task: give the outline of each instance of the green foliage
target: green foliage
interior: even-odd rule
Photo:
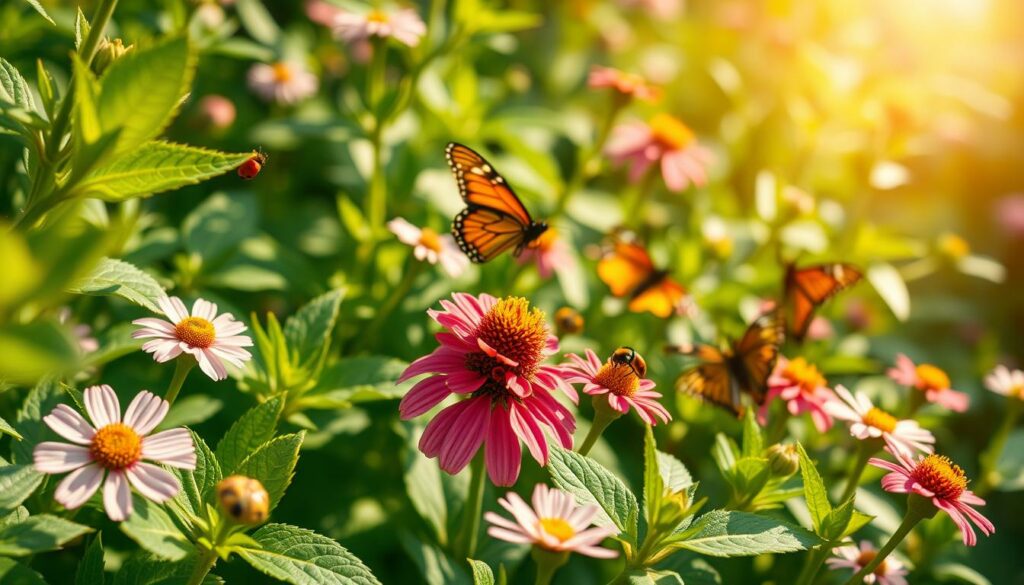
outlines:
[[[0,527],[0,555],[16,557],[29,555],[59,549],[66,543],[75,539],[92,530],[91,528],[51,515],[43,514],[28,517],[22,521]]]
[[[750,556],[768,553],[782,553],[803,550],[819,544],[821,540],[813,534],[801,528],[766,516],[736,511],[714,510],[698,518],[692,527],[687,530],[686,536],[672,542],[673,547],[690,550],[706,555],[723,557]]]
[[[6,465],[0,468],[0,514],[7,514],[17,509],[38,487],[42,483],[44,476],[31,465]]]
[[[216,450],[216,457],[219,461],[222,469],[227,475],[233,474],[240,465],[247,457],[272,439],[275,433],[283,405],[283,399],[279,397],[274,397],[246,412],[243,416],[233,423],[217,445]]]
[[[199,435],[190,431],[195,448],[196,456],[196,466],[194,470],[173,469],[173,473],[177,476],[182,486],[182,491],[175,497],[180,507],[190,511],[193,516],[200,516],[205,513],[207,504],[215,504],[214,490],[217,484],[223,477],[222,470],[217,458]],[[181,519],[187,522],[190,518]]]
[[[252,538],[261,546],[257,548],[244,548],[239,550],[239,555],[258,570],[276,579],[296,585],[323,585],[327,584],[350,585],[370,585],[380,583],[364,564],[336,542],[312,531],[282,524],[268,524],[254,533]]]
[[[104,562],[104,551],[102,541],[102,533],[98,533],[88,546],[82,559],[78,566],[75,576],[75,585],[104,585],[105,581]]]
[[[175,561],[181,560],[194,550],[187,535],[183,531],[181,527],[164,508],[140,496],[133,496],[133,513],[120,526],[121,531],[143,548],[158,558]]]
[[[103,258],[97,266],[87,275],[71,285],[68,290],[73,293],[96,295],[116,295],[153,311],[160,311],[156,301],[165,294],[163,289],[153,277],[135,266],[125,261],[108,258]]]
[[[494,585],[495,581],[493,573],[489,566],[485,563],[479,560],[469,559],[468,561],[471,567],[473,574],[473,581],[474,585]]]
[[[601,509],[595,522],[599,525],[613,525],[620,533],[618,537],[626,542],[635,543],[638,535],[638,520],[639,508],[636,498],[620,479],[592,459],[560,448],[555,447],[550,454],[549,469],[552,480],[557,487],[573,494],[580,503],[595,504]]]
[[[291,481],[298,458],[301,445],[305,436],[305,430],[294,434],[282,435],[268,442],[248,455],[238,466],[234,473],[257,479],[261,482],[269,494],[271,511],[277,506]]]

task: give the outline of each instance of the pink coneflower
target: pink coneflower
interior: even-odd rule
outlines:
[[[654,102],[660,99],[662,93],[659,87],[649,84],[645,78],[637,74],[627,73],[617,69],[595,65],[591,68],[588,78],[588,87],[594,89],[611,88],[623,96],[650,102]]]
[[[759,419],[763,425],[772,399],[778,398],[786,402],[787,411],[794,416],[809,412],[818,432],[826,432],[832,425],[832,419],[824,406],[830,401],[835,400],[835,395],[828,387],[825,379],[818,368],[801,357],[789,360],[781,356],[768,380],[768,390],[765,401],[758,414]]]
[[[224,95],[212,94],[200,99],[197,107],[196,122],[201,128],[217,131],[225,130],[233,124],[236,118],[236,109],[234,103]]]
[[[406,8],[391,12],[374,9],[364,13],[341,11],[334,17],[333,28],[335,35],[346,42],[355,43],[374,37],[387,38],[392,38],[410,47],[416,47],[426,32],[426,26],[416,11],[410,8]]]
[[[815,316],[808,327],[807,336],[809,340],[817,341],[829,339],[834,337],[835,333],[834,329],[830,321],[826,318],[819,316]]]
[[[494,538],[514,543],[530,544],[552,552],[575,552],[586,556],[605,559],[618,557],[618,552],[598,546],[604,539],[616,535],[617,531],[613,526],[589,527],[598,512],[597,505],[577,505],[574,495],[537,483],[532,496],[533,507],[527,504],[517,493],[511,492],[498,500],[500,505],[513,515],[514,521],[509,520],[494,512],[486,512],[485,519],[493,525],[488,528],[488,534]]]
[[[132,514],[131,485],[146,498],[158,503],[166,502],[178,493],[181,485],[173,474],[144,460],[191,471],[195,468],[196,458],[191,433],[183,427],[148,435],[164,418],[170,408],[167,402],[147,391],[140,392],[131,402],[122,421],[118,397],[110,385],[88,387],[84,392],[84,405],[92,425],[68,405],[59,405],[42,420],[55,432],[72,443],[43,442],[36,445],[33,454],[35,468],[42,473],[53,474],[72,472],[58,484],[53,497],[66,508],[74,509],[85,503],[104,482],[103,497],[104,507],[111,521],[122,521]]]
[[[344,9],[324,0],[307,0],[304,5],[305,11],[308,18],[313,22],[326,27],[332,27],[335,19],[339,14],[344,13]]]
[[[575,265],[575,260],[566,241],[558,236],[556,230],[549,228],[529,246],[525,248],[517,259],[518,263],[523,264],[535,261],[540,277],[547,279],[554,273],[565,273],[572,270]]]
[[[950,379],[944,371],[934,365],[925,363],[917,365],[904,354],[898,354],[895,367],[888,370],[889,377],[898,383],[918,390],[924,393],[924,397],[927,402],[938,404],[955,412],[963,412],[967,410],[969,403],[969,398],[967,394],[952,389]]]
[[[985,505],[985,501],[966,488],[968,481],[963,470],[944,456],[932,454],[921,457],[916,461],[898,451],[889,451],[896,458],[899,465],[875,457],[868,461],[873,465],[891,472],[881,479],[882,488],[893,493],[916,494],[929,499],[935,507],[947,513],[962,531],[964,545],[973,546],[978,542],[971,521],[986,535],[994,534],[994,525],[971,506]]]
[[[462,274],[469,264],[469,260],[456,244],[453,237],[447,233],[443,235],[428,227],[419,228],[402,218],[395,218],[387,223],[390,231],[396,235],[401,242],[414,247],[414,256],[419,260],[434,264],[440,263],[442,267],[449,276],[456,278]]]
[[[835,418],[846,421],[850,424],[850,435],[861,440],[882,438],[889,447],[908,456],[912,455],[919,451],[929,453],[933,452],[934,437],[928,430],[921,428],[917,422],[912,420],[901,420],[873,405],[870,399],[860,391],[855,396],[840,384],[834,390],[840,399],[827,402],[824,407],[827,413]]]
[[[214,380],[224,380],[227,376],[224,361],[239,367],[252,356],[245,348],[253,345],[250,337],[240,334],[248,328],[229,313],[217,314],[217,305],[199,298],[194,302],[191,315],[179,297],[164,297],[158,300],[158,305],[165,316],[171,319],[147,318],[137,319],[132,323],[143,327],[133,333],[132,338],[153,338],[142,345],[143,352],[151,353],[157,362],[164,363],[184,353],[189,354],[197,360],[201,370]]]
[[[993,370],[984,380],[986,388],[998,394],[1011,398],[1024,399],[1024,371],[1017,369],[1012,371],[1004,365],[998,365]]]
[[[653,391],[656,383],[643,377],[646,373],[646,366],[641,357],[629,348],[624,348],[634,356],[629,362],[615,358],[618,352],[602,364],[597,355],[590,349],[586,349],[586,360],[575,354],[568,354],[571,363],[564,366],[568,382],[584,384],[583,393],[595,396],[604,395],[612,409],[623,414],[628,412],[631,405],[646,424],[655,425],[658,419],[666,423],[672,418],[667,410],[659,401],[663,394]]]
[[[527,299],[510,297],[500,299],[484,294],[477,297],[464,293],[453,293],[453,301],[441,300],[442,311],[428,311],[433,319],[448,330],[436,336],[441,345],[432,353],[415,361],[404,371],[400,382],[426,372],[436,374],[419,381],[400,402],[400,413],[404,420],[424,414],[453,393],[470,396],[439,412],[427,426],[419,444],[420,450],[429,457],[439,457],[440,468],[454,475],[465,467],[484,443],[487,469],[493,483],[502,486],[512,485],[518,477],[521,461],[521,439],[541,466],[547,464],[549,452],[544,427],[551,431],[563,447],[571,448],[575,421],[572,413],[555,399],[553,392],[559,389],[576,402],[579,396],[565,380],[562,368],[541,363],[558,349],[558,339],[549,333],[542,311],[530,307]]]
[[[660,164],[662,176],[668,188],[677,192],[685,190],[691,183],[700,187],[707,183],[707,167],[712,161],[712,152],[698,144],[694,132],[681,121],[671,115],[660,113],[653,117],[648,125],[642,122],[627,122],[616,127],[605,149],[606,154],[617,164],[630,163],[630,181],[636,182],[656,163]]]
[[[272,64],[256,63],[250,69],[248,75],[248,84],[250,89],[266,102],[274,101],[283,104],[293,104],[307,98],[316,93],[319,85],[319,79],[303,65],[297,62],[288,62],[283,61]]]
[[[825,560],[829,567],[833,569],[851,568],[855,574],[868,564],[878,555],[878,549],[866,540],[860,543],[859,548],[854,545],[850,545],[834,548],[832,552],[837,556]],[[905,577],[908,573],[902,562],[896,559],[889,557],[880,562],[873,572],[865,576],[863,582],[868,584],[889,585],[908,585]]]

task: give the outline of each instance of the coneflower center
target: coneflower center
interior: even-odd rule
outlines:
[[[797,357],[789,362],[783,372],[783,376],[794,384],[800,387],[801,392],[808,394],[812,394],[816,389],[826,386],[826,380],[815,365],[808,363],[803,357]]]
[[[563,543],[573,537],[576,533],[572,526],[565,520],[561,518],[541,518],[539,521],[540,525],[544,532],[556,538]]]
[[[216,337],[216,331],[214,325],[206,319],[200,317],[190,316],[180,321],[175,327],[175,336],[180,340],[192,347],[207,348],[214,344]]]
[[[439,254],[442,250],[442,245],[440,235],[433,229],[425,226],[421,231],[418,243],[423,246]]]
[[[139,435],[129,426],[123,423],[112,423],[101,428],[95,433],[89,448],[91,458],[104,468],[111,470],[120,470],[131,466],[141,458],[142,446],[142,441]]]
[[[861,567],[865,567],[876,558],[878,552],[874,550],[866,550],[861,552],[855,562]],[[875,575],[881,577],[886,575],[886,560],[882,560],[878,565],[873,572]]]
[[[951,500],[958,499],[966,489],[968,481],[964,472],[958,465],[953,464],[948,457],[933,454],[927,456],[919,462],[911,473],[912,478],[940,498]]]
[[[951,383],[947,374],[939,368],[931,364],[921,364],[916,367],[916,373],[918,380],[918,387],[922,390],[941,390],[948,389]]]
[[[884,432],[889,433],[893,432],[897,425],[898,420],[893,416],[886,412],[876,407],[872,407],[863,417],[863,423],[878,429]]]
[[[691,129],[678,119],[670,115],[663,113],[659,113],[652,118],[649,123],[653,138],[668,150],[680,150],[690,145],[695,139],[695,135]]]
[[[612,362],[608,362],[602,366],[594,378],[594,382],[606,388],[613,393],[619,396],[631,397],[638,390],[640,379],[629,365]]]
[[[510,372],[531,381],[544,355],[548,334],[543,312],[536,308],[531,308],[525,298],[507,297],[500,300],[485,314],[477,328],[475,335],[505,359],[482,352],[473,352],[466,355],[465,364],[467,368],[489,377],[481,390],[501,395],[506,393],[505,377]]]
[[[272,66],[275,82],[282,84],[289,82],[293,77],[293,73],[290,67],[285,62],[278,62]]]

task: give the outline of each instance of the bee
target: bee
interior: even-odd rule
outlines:
[[[253,152],[253,156],[240,165],[237,171],[239,176],[243,179],[250,180],[257,176],[269,157],[261,150],[257,150]]]
[[[626,346],[622,346],[615,350],[609,359],[609,361],[615,364],[629,366],[632,371],[640,378],[644,378],[647,371],[647,364],[643,357],[633,348]]]
[[[574,334],[579,333],[583,330],[584,324],[584,319],[575,309],[567,306],[558,309],[555,314],[554,318],[556,326],[560,333],[565,334]]]
[[[255,479],[239,475],[232,475],[221,480],[217,486],[218,499],[223,510],[234,520],[243,524],[257,524],[265,521],[269,514],[269,495],[261,483]]]

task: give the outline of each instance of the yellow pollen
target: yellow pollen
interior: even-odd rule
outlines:
[[[896,418],[888,413],[876,407],[872,407],[863,417],[863,423],[878,429],[889,434],[894,431],[898,422]]]
[[[442,252],[442,247],[440,235],[434,229],[425,226],[421,231],[420,237],[418,243],[423,246],[437,253]]]
[[[209,321],[200,317],[191,316],[184,319],[175,326],[175,335],[179,340],[184,342],[191,347],[206,348],[210,347],[214,343],[216,336],[216,331],[214,325]]]
[[[877,551],[872,550],[868,550],[860,553],[855,562],[861,567],[863,567],[870,563],[877,555]],[[883,577],[886,573],[886,560],[883,559],[878,565],[873,572],[876,576]]]
[[[368,22],[372,22],[384,24],[389,22],[389,16],[385,12],[378,10],[372,10],[367,14],[366,18]]]
[[[289,82],[293,77],[293,73],[290,67],[285,62],[279,62],[272,65],[275,82],[281,84]]]
[[[654,139],[668,150],[680,150],[692,144],[695,140],[695,135],[693,131],[680,120],[670,115],[663,113],[659,113],[652,118],[649,123]]]
[[[927,456],[920,461],[911,473],[912,478],[942,499],[955,500],[966,490],[968,481],[964,472],[958,465],[953,464],[948,457],[933,454]]]
[[[938,243],[938,247],[941,252],[954,259],[961,259],[970,254],[970,244],[962,237],[952,233],[946,233],[940,236]]]
[[[916,367],[916,373],[918,380],[917,387],[921,390],[944,390],[950,388],[951,383],[947,374],[939,368],[931,364],[921,364]]]
[[[634,371],[628,364],[624,364],[613,362],[608,362],[603,365],[594,378],[595,383],[607,388],[613,393],[619,396],[628,397],[634,395],[639,386],[639,379]]]
[[[576,532],[563,518],[540,518],[540,526],[544,532],[556,538],[563,543],[575,536]]]
[[[490,376],[494,380],[503,382],[505,372],[510,371],[521,377],[531,380],[544,354],[547,342],[548,334],[544,313],[536,308],[530,308],[528,300],[518,297],[507,297],[501,299],[485,314],[476,330],[476,335],[484,342],[503,356],[518,363],[513,366],[481,353],[467,355],[467,367]]]
[[[93,437],[89,450],[91,458],[104,468],[111,470],[120,470],[131,466],[141,458],[142,442],[138,434],[130,427],[123,423],[113,423],[100,428]]]
[[[799,386],[803,393],[813,393],[816,389],[826,385],[826,381],[816,366],[809,363],[801,356],[789,361],[783,372],[783,376],[794,384]]]

